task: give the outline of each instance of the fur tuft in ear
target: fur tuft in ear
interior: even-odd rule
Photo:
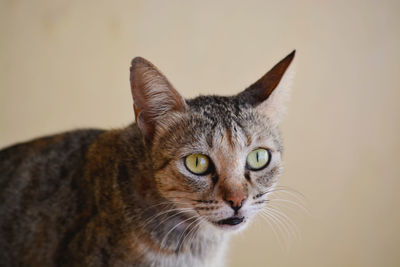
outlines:
[[[134,103],[134,109],[136,121],[143,134],[147,139],[152,140],[156,131],[157,125],[161,123],[166,116],[175,111],[180,112],[184,112],[186,109],[186,104],[183,98],[173,87],[167,79],[155,66],[145,59],[140,57],[137,57],[132,60],[130,71],[131,90]]]
[[[261,78],[244,91],[239,94],[238,96],[258,110],[262,114],[271,119],[274,123],[279,123],[281,117],[285,110],[284,105],[289,96],[289,91],[292,79],[294,75],[293,69],[289,67],[295,56],[295,50],[278,63],[268,72]]]

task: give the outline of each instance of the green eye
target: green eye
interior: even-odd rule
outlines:
[[[254,171],[260,170],[268,165],[268,164],[270,160],[270,155],[268,151],[268,150],[260,148],[258,149],[256,149],[249,153],[246,160],[247,162],[247,167],[251,170],[256,170]]]
[[[185,158],[185,165],[188,170],[193,173],[199,175],[203,175],[207,173],[208,172],[210,163],[209,159],[206,155],[200,154],[191,154]]]

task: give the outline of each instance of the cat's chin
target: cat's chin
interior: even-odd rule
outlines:
[[[238,231],[244,229],[247,224],[247,219],[249,218],[243,217],[238,217],[234,216],[225,219],[214,222],[212,222],[216,227],[222,230],[229,231]]]

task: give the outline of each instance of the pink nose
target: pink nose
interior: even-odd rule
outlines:
[[[236,212],[241,208],[243,204],[246,199],[246,196],[243,194],[236,194],[234,195],[230,195],[225,197],[224,200],[228,203],[229,203],[232,209]]]

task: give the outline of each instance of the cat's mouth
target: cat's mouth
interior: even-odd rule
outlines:
[[[231,231],[236,230],[243,229],[243,227],[241,226],[245,225],[246,219],[243,215],[243,217],[235,216],[233,216],[228,218],[213,222],[218,228],[221,228],[225,230]]]
[[[240,224],[244,221],[244,219],[246,218],[242,217],[233,216],[228,218],[220,220],[214,223],[217,225],[224,228],[232,228]]]

